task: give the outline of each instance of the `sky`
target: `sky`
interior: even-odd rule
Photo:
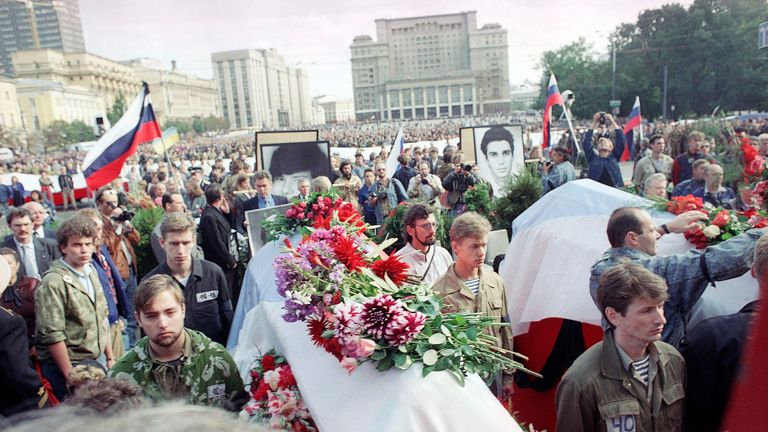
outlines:
[[[375,38],[375,19],[397,18],[476,11],[478,27],[491,23],[498,23],[508,30],[510,81],[513,88],[527,80],[537,82],[541,73],[537,66],[543,51],[556,49],[583,37],[593,45],[598,54],[607,55],[608,35],[622,22],[635,22],[640,12],[672,2],[663,0],[410,0],[351,0],[347,1],[287,0],[79,0],[86,51],[118,61],[141,57],[155,58],[168,65],[175,59],[180,71],[212,79],[211,53],[228,50],[274,48],[283,56],[289,65],[307,69],[311,96],[325,95],[339,99],[352,97],[350,46],[355,36],[367,34]],[[690,5],[693,0],[682,0],[675,2]]]

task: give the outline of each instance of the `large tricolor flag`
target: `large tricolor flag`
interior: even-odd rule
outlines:
[[[635,128],[640,127],[642,122],[641,112],[639,96],[636,96],[636,98],[623,130],[624,133],[627,137],[627,141],[621,157],[621,161],[626,161],[632,158],[632,155],[634,147],[634,135],[632,132]]]
[[[404,140],[403,131],[401,127],[396,136],[390,151],[388,158],[386,162],[386,168],[387,176],[390,177],[398,170],[400,165],[397,159],[405,150],[404,144]]]
[[[89,189],[95,190],[118,177],[127,158],[134,154],[140,144],[151,142],[162,136],[149,97],[149,89],[145,82],[142,89],[138,95],[115,125],[100,138],[97,143],[87,154],[82,162],[83,174]]]
[[[551,74],[547,90],[547,97],[544,111],[543,128],[543,136],[542,149],[549,147],[550,143],[550,134],[551,112],[552,106],[559,105],[563,106],[563,101],[554,74]]]

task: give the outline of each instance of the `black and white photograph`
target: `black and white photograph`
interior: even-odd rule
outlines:
[[[507,181],[510,177],[520,172],[524,165],[524,159],[522,141],[522,125],[517,125],[481,127],[474,128],[474,145],[476,162],[478,166],[480,175],[491,184],[496,198],[504,195]]]
[[[264,144],[260,146],[264,169],[272,174],[273,182],[272,193],[290,198],[298,195],[298,185],[303,178],[309,181],[318,176],[330,176],[330,144],[326,141],[316,142],[287,143],[275,144]]]
[[[284,215],[291,206],[291,204],[286,204],[268,208],[252,210],[246,212],[245,217],[248,222],[247,233],[251,254],[253,255],[263,247],[267,242],[267,234],[262,228],[262,223],[266,220],[273,218],[278,214],[282,214]]]

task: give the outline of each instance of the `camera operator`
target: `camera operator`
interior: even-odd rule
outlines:
[[[134,228],[130,222],[134,214],[123,207],[118,207],[118,192],[110,187],[106,187],[97,191],[96,198],[98,209],[104,222],[103,230],[104,242],[122,278],[125,282],[125,289],[127,298],[133,298],[136,288],[137,262],[134,247],[140,243],[140,235]],[[128,323],[127,328],[129,343],[128,348],[133,346],[137,340],[136,335],[137,325],[130,302],[128,302]]]
[[[445,191],[444,190],[439,177],[430,173],[430,163],[423,161],[417,165],[418,175],[411,178],[408,188],[408,195],[413,198],[416,198],[425,203],[429,204],[433,203],[438,196]]]
[[[470,186],[475,186],[476,180],[471,171],[473,166],[466,164],[459,164],[455,166],[453,171],[446,176],[442,181],[442,185],[445,190],[449,192],[447,200],[447,204],[451,209],[454,216],[458,216],[465,211],[466,205],[464,199],[464,194]]]
[[[376,220],[377,224],[381,224],[390,211],[400,203],[407,200],[407,195],[403,186],[397,179],[388,177],[385,164],[380,162],[375,165],[375,173],[377,178],[371,187],[368,198],[370,205],[375,207]]]
[[[589,178],[605,185],[620,188],[624,186],[624,182],[618,163],[624,150],[625,142],[625,135],[610,113],[599,112],[594,115],[594,127],[586,132],[583,137],[582,146],[589,165]],[[608,133],[606,128],[612,128],[614,132],[615,147]],[[593,136],[596,137],[596,143],[593,148]]]

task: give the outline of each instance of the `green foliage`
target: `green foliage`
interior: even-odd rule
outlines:
[[[200,134],[205,132],[214,131],[226,130],[230,127],[228,121],[211,115],[207,117],[195,117],[189,121],[177,119],[175,120],[168,120],[164,123],[163,128],[175,127],[181,135],[182,134],[193,132]]]
[[[114,126],[117,121],[121,118],[125,111],[127,106],[125,98],[122,92],[119,92],[111,108],[107,113],[107,117],[111,125]]]
[[[158,207],[148,209],[137,209],[135,216],[131,222],[140,235],[141,241],[134,249],[136,254],[138,271],[137,277],[139,280],[150,271],[158,264],[154,256],[151,246],[150,240],[152,231],[157,224],[163,218],[164,212],[162,208]]]
[[[510,229],[513,220],[521,214],[541,197],[543,191],[540,178],[529,170],[525,169],[517,175],[510,178],[507,182],[506,195],[493,201],[490,216],[490,220],[494,229]]]
[[[492,203],[492,198],[490,195],[490,189],[487,183],[477,183],[475,187],[468,190],[464,193],[464,198],[468,211],[471,211],[486,215],[490,212]]]
[[[46,144],[46,148],[51,149],[57,149],[62,148],[67,145],[87,141],[93,141],[97,139],[93,127],[86,124],[80,120],[76,120],[70,123],[62,120],[57,120],[50,123],[42,132]]]
[[[399,239],[388,249],[388,252],[397,250],[405,246],[404,221],[405,215],[410,207],[410,205],[415,203],[415,201],[406,201],[399,204],[391,210],[389,215],[385,219],[379,231],[377,242],[380,243],[389,238]]]

